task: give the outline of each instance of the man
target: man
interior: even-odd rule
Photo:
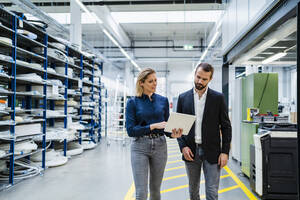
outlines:
[[[178,138],[178,143],[183,156],[189,181],[189,186],[190,200],[200,200],[199,190],[200,188],[200,182],[202,164],[205,178],[206,196],[207,200],[218,200],[218,193],[220,170],[222,168],[227,164],[230,147],[231,137],[231,126],[226,107],[224,96],[220,93],[208,88],[208,83],[212,80],[214,69],[209,63],[201,63],[196,67],[194,78],[194,88],[186,92],[179,95],[177,106],[177,112],[194,115],[196,116],[196,120],[188,135]]]

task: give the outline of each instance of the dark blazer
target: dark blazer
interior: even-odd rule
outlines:
[[[209,163],[213,164],[218,162],[218,158],[220,153],[224,153],[229,154],[231,138],[232,134],[231,124],[228,115],[227,107],[225,101],[224,95],[213,90],[208,88],[202,124],[202,145],[204,152],[204,157]],[[194,98],[193,89],[179,95],[177,106],[177,112],[180,113],[195,115]],[[195,123],[191,129],[187,136],[184,135],[180,138],[177,139],[181,150],[187,146],[191,149],[194,155],[196,150],[195,137]]]

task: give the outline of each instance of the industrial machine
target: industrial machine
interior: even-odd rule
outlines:
[[[254,141],[254,145],[250,145],[250,184],[252,189],[263,199],[278,199],[282,200],[287,199],[297,199],[297,171],[298,167],[297,140],[297,126],[294,124],[277,124],[272,123],[268,124],[261,124],[258,133],[253,135]]]

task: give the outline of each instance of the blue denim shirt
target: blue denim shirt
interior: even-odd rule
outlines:
[[[151,97],[152,101],[150,100],[148,96],[144,94],[140,97],[133,97],[128,100],[126,108],[126,126],[127,132],[130,137],[138,137],[151,134],[149,133],[161,133],[166,135],[170,137],[171,133],[167,133],[162,129],[158,129],[150,130],[150,124],[167,121],[169,117],[169,103],[167,98],[160,95],[154,93]]]

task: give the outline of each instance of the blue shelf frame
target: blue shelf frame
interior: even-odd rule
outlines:
[[[106,89],[105,92],[105,99],[106,97],[105,106],[105,137],[107,137],[107,103],[108,93]]]
[[[42,156],[42,168],[45,169],[46,167],[46,161],[45,163],[46,157],[46,138],[47,118],[47,111],[46,113],[47,107],[47,86],[46,82],[43,86],[43,96],[44,94],[43,101],[43,119],[44,119],[43,123],[43,127],[42,132],[43,132],[42,149],[43,149]],[[47,47],[44,47],[44,57],[46,58],[44,61],[43,65],[44,70],[43,75],[44,80],[47,80],[47,70],[48,64],[47,53],[48,39],[48,35],[45,35],[44,38],[44,45]]]
[[[43,69],[40,73],[41,73],[44,81],[48,80],[48,65],[50,62],[55,69],[56,64],[49,59],[48,58],[48,46],[50,37],[47,33],[36,28],[15,14],[0,7],[0,12],[5,12],[11,19],[10,28],[1,23],[1,30],[7,31],[7,35],[10,35],[12,40],[11,54],[13,59],[10,63],[11,69],[9,72],[11,76],[11,84],[9,85],[12,92],[8,94],[8,104],[11,108],[12,112],[10,114],[12,121],[15,121],[16,113],[16,108],[17,94],[16,90],[17,82],[16,78],[17,70],[17,66],[16,62],[17,58],[18,50],[19,49],[17,39],[22,40],[20,44],[30,42],[34,45],[39,46],[43,48],[43,59],[39,61],[42,63]],[[82,116],[83,112],[82,107],[83,93],[82,82],[84,75],[83,71],[84,65],[92,69],[91,82],[92,82],[91,86],[92,90],[91,101],[94,102],[94,89],[95,85],[98,85],[99,91],[99,120],[97,125],[94,116],[94,110],[92,110],[91,115],[90,132],[91,140],[96,143],[95,138],[95,129],[98,125],[98,143],[101,138],[101,112],[103,111],[102,107],[101,84],[101,76],[98,83],[94,83],[95,71],[95,66],[97,64],[102,73],[103,63],[95,63],[94,60],[86,57],[78,50],[75,57],[80,58],[80,80],[81,84],[80,91],[80,108],[79,112],[80,116],[80,123],[82,123]],[[54,125],[55,119],[47,119],[47,108],[54,109],[55,107],[55,101],[47,98],[47,83],[43,83],[43,98],[39,101],[37,100],[33,101],[32,97],[27,97],[22,100],[22,108],[26,108],[30,109],[33,105],[37,106],[39,102],[42,102],[43,115],[42,126],[42,151],[42,162],[42,167],[44,171],[46,168],[46,146],[47,122],[49,121],[50,126]],[[14,162],[17,158],[15,155],[15,138],[10,140],[9,161],[10,159],[9,171],[9,177],[8,181],[10,185],[14,185]],[[68,67],[72,67],[72,65],[65,62],[65,73],[66,77],[64,79],[65,92],[64,97],[65,97],[64,110],[65,117],[64,118],[64,128],[67,128],[68,118],[67,119],[68,101],[67,103],[69,82],[68,73]],[[38,34],[39,41],[31,40],[24,37],[17,33],[18,23],[22,21],[24,26]],[[15,122],[11,125],[9,125],[10,134],[13,138],[15,135]],[[28,55],[22,54],[30,63],[33,53],[28,51]],[[75,50],[66,46],[66,52],[68,57],[70,54],[70,50],[74,53]],[[64,156],[66,156],[67,148],[67,141],[65,138],[64,143]],[[79,133],[79,142],[81,145],[82,139],[82,130]],[[28,83],[26,90],[30,91],[32,86]],[[83,62],[84,59],[89,61],[88,65]],[[30,160],[30,155],[26,157]],[[76,67],[74,64],[73,67]]]
[[[98,141],[99,143],[102,137],[101,133],[102,129],[102,123],[101,125],[102,117],[102,98],[101,93],[102,89],[101,82],[101,77],[99,77],[99,83],[98,81],[99,87],[98,86],[99,90],[99,115],[98,126],[99,124],[98,131]],[[103,71],[102,67],[103,69],[103,63],[100,63],[100,65],[98,65],[98,67],[101,72],[101,75]]]
[[[83,87],[82,89],[83,85],[82,86],[83,75],[83,55],[80,55],[80,81],[79,85],[80,93],[80,112],[79,110],[80,114],[80,123],[82,123],[82,112],[83,114],[82,105]],[[80,130],[79,133],[79,144],[82,144],[82,130]]]
[[[91,112],[91,122],[90,137],[93,142],[96,143],[95,139],[94,138],[94,130],[95,126],[94,115],[94,108]],[[91,91],[92,95],[91,96],[91,100],[92,102],[96,101],[94,99],[94,61],[92,61],[92,66],[93,66],[92,70],[91,83],[92,81]]]
[[[12,35],[12,45],[14,46],[12,49],[12,56],[14,63],[12,63],[11,74],[12,78],[11,85],[11,89],[13,93],[12,92],[10,103],[9,102],[12,111],[14,111],[11,114],[11,120],[14,121],[15,121],[15,114],[16,94],[16,57],[17,51],[16,47],[17,43],[17,18],[14,14],[12,17],[12,27],[14,31],[14,32]],[[9,184],[13,185],[14,183],[14,146],[15,142],[16,141],[12,140],[10,142],[10,160],[9,179]],[[15,126],[14,124],[10,126],[10,133],[13,138],[15,135]]]

